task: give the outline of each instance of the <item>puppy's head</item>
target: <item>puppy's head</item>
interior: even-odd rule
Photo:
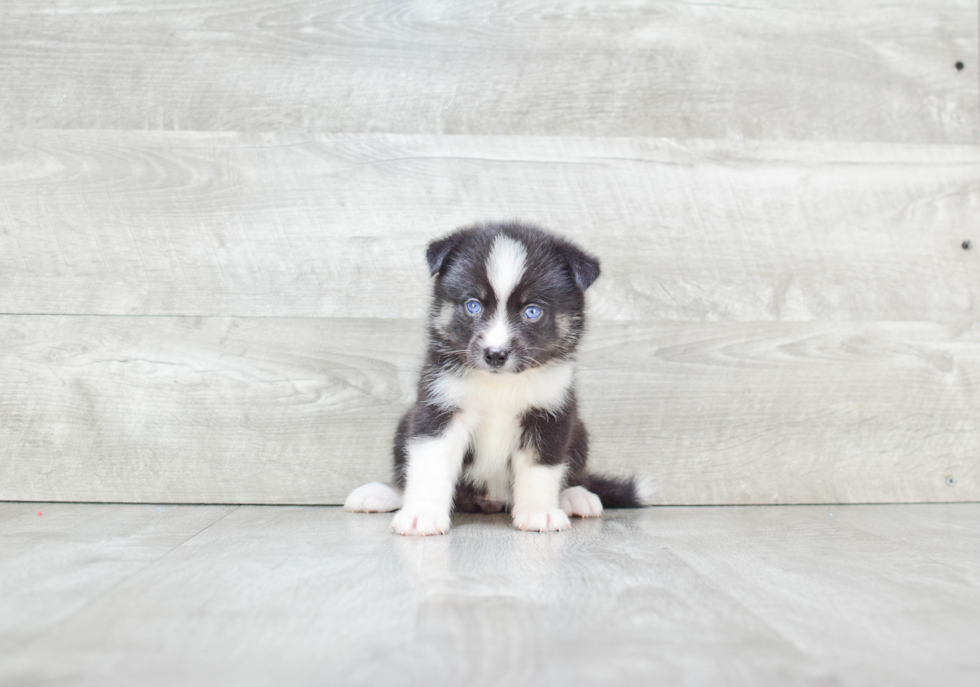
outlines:
[[[599,261],[567,241],[532,226],[516,224],[478,226],[460,230],[428,245],[427,258],[431,274],[436,276],[430,319],[430,335],[435,349],[446,363],[494,374],[518,373],[554,360],[567,359],[573,354],[584,327],[584,292],[599,275]]]

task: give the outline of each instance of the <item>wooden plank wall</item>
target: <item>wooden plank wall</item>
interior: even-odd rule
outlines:
[[[412,399],[428,285],[422,254],[427,240],[474,220],[521,218],[553,227],[601,255],[604,275],[589,293],[592,322],[581,356],[582,397],[598,468],[655,475],[663,504],[931,501],[980,500],[980,71],[977,0],[744,3],[724,6],[685,2],[241,2],[10,2],[0,6],[0,387],[0,499],[220,503],[339,503],[353,485],[387,476],[393,424]]]

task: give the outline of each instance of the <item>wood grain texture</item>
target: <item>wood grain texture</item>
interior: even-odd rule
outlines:
[[[410,361],[398,337],[407,327],[379,327],[377,321],[157,318],[15,317],[5,319],[2,347],[4,459],[0,464],[0,499],[44,500],[43,493],[61,493],[50,500],[221,503],[338,503],[350,480],[338,478],[366,457],[381,464],[390,451],[392,430],[414,386],[413,369],[420,359],[413,347]]]
[[[422,349],[422,322],[407,320],[0,316],[0,499],[201,503],[341,503],[351,488],[390,475],[390,444],[396,421],[412,401]],[[594,322],[581,354],[580,403],[592,436],[592,465],[599,471],[651,475],[658,483],[660,504],[962,501],[980,499],[980,426],[976,413],[980,375],[980,327],[914,323],[630,323]]]
[[[128,1],[113,4],[70,2],[51,7],[27,0],[7,0],[0,15],[0,126],[9,128],[217,130],[454,134],[643,136],[980,143],[977,3],[972,0],[923,0],[895,3],[883,0],[751,2],[732,5],[691,2],[617,2],[537,0],[390,3],[383,1],[288,2],[217,0],[205,3]]]
[[[428,278],[423,258],[427,241],[476,220],[520,218],[554,228],[585,245],[602,258],[603,275],[590,292],[590,309],[599,319],[700,321],[975,320],[980,314],[980,251],[960,248],[965,238],[980,246],[974,220],[980,213],[980,148],[973,146],[910,146],[863,144],[765,143],[574,138],[256,135],[46,131],[0,136],[0,313],[364,317],[421,317],[426,309]]]
[[[156,507],[115,505],[99,511],[87,505],[34,503],[0,503],[0,600],[0,659],[11,657],[121,584],[140,573],[234,510],[233,506],[168,506]]]
[[[972,687],[980,666],[974,647],[980,625],[979,505],[973,504],[809,507],[669,508],[609,512],[600,520],[576,520],[570,532],[547,535],[516,532],[502,516],[457,516],[449,536],[420,539],[391,536],[387,516],[351,514],[336,508],[240,507],[178,546],[167,543],[187,536],[189,519],[205,517],[196,507],[45,504],[45,516],[37,519],[34,504],[0,504],[0,534],[5,560],[0,565],[0,607],[23,623],[10,623],[11,651],[0,654],[0,683],[79,685],[325,685],[529,685],[720,684],[751,687],[891,685],[905,687],[933,684]],[[51,617],[44,633],[36,633],[24,608],[45,616],[54,595],[75,612]],[[133,570],[98,589],[89,580],[97,570]],[[146,558],[165,547],[169,552],[148,563]]]

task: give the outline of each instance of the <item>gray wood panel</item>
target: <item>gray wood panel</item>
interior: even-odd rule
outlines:
[[[340,503],[354,485],[389,477],[391,436],[399,416],[412,401],[422,346],[422,323],[409,320],[0,316],[0,499],[220,503]],[[658,502],[670,504],[958,501],[980,499],[980,398],[980,326],[921,323],[719,323],[594,322],[581,354],[580,401],[592,435],[592,463],[597,470],[654,476],[659,485]]]
[[[576,520],[569,532],[544,535],[514,531],[504,516],[457,516],[449,536],[420,539],[391,536],[386,515],[347,514],[338,508],[240,507],[177,546],[214,514],[194,507],[46,504],[41,519],[34,504],[0,504],[0,589],[0,621],[12,650],[0,655],[0,684],[11,685],[308,685],[726,685],[752,687],[883,685],[973,687],[980,665],[975,646],[980,627],[980,504],[806,507],[668,508],[607,512],[601,520]],[[73,613],[59,612],[51,601],[56,598]]]
[[[234,510],[234,506],[106,506],[99,510],[82,504],[0,503],[0,618],[0,664],[62,623],[128,580],[137,575]]]
[[[973,0],[922,0],[898,3],[882,0],[717,4],[693,2],[489,1],[458,0],[436,4],[349,0],[312,3],[222,0],[201,3],[147,2],[40,4],[30,0],[6,0],[0,18],[0,128],[217,130],[569,135],[848,140],[961,143],[980,141],[977,3]]]
[[[961,249],[963,239],[980,246],[976,223],[980,201],[980,147],[499,137],[335,136],[45,131],[0,135],[0,313],[375,317],[421,317],[425,311],[427,278],[423,257],[426,241],[475,220],[521,218],[559,230],[593,250],[603,260],[603,276],[589,293],[593,313],[604,319],[733,320],[737,321],[977,319],[980,300],[980,251]]]

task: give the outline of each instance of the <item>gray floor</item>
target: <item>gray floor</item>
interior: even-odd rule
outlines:
[[[980,504],[837,506],[685,507],[610,512],[601,520],[575,521],[571,532],[545,536],[513,531],[504,516],[457,516],[447,537],[412,539],[389,535],[387,515],[353,515],[334,507],[182,506],[0,503],[0,685],[324,684],[524,684],[943,685],[976,684],[980,671]]]

